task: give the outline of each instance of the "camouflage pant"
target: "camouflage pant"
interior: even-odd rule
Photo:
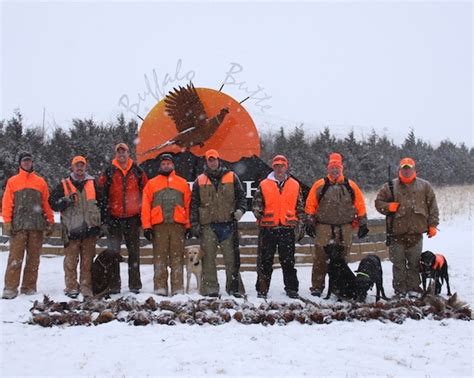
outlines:
[[[332,230],[331,225],[321,224],[317,224],[315,228],[316,237],[315,238],[315,246],[313,254],[312,281],[311,291],[317,291],[322,293],[325,287],[325,279],[327,272],[327,263],[328,257],[323,248],[328,245],[332,238]],[[341,239],[339,230],[339,226],[335,226],[335,231],[336,241],[344,247],[344,258],[346,258],[350,251],[352,243],[352,227],[349,223],[341,226],[342,234],[342,241]]]
[[[202,278],[200,290],[201,295],[207,295],[215,293],[219,293],[219,285],[217,275],[216,259],[218,247],[219,246],[223,255],[226,273],[226,290],[229,294],[232,290],[232,275],[234,268],[234,254],[233,237],[232,235],[220,243],[218,243],[217,237],[209,224],[202,226],[201,239],[201,248],[203,252],[202,265]],[[244,287],[239,272],[239,290],[243,295],[245,292]]]
[[[422,248],[422,238],[418,243],[411,247],[407,247],[399,243],[393,243],[389,248],[389,254],[390,260],[393,264],[393,287],[396,294],[403,293],[412,290],[418,290],[420,285],[419,267]]]

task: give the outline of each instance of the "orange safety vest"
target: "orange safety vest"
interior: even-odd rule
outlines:
[[[93,179],[87,179],[81,192],[78,192],[71,179],[69,178],[61,180],[64,192],[64,197],[74,195],[75,205],[67,208],[61,212],[61,223],[63,227],[63,239],[66,245],[71,235],[85,232],[89,229],[95,227],[100,227],[101,223],[100,209],[97,205],[96,192]]]
[[[444,265],[445,261],[445,259],[443,255],[441,254],[435,254],[435,260],[432,266],[432,269],[435,270],[439,269]]]
[[[22,230],[44,230],[47,222],[53,225],[54,221],[53,212],[48,202],[49,194],[48,186],[44,179],[33,172],[29,172],[19,169],[19,173],[8,180],[3,196],[2,202],[3,220],[6,224],[12,222],[13,230],[17,231]],[[43,211],[34,211],[35,207]]]
[[[295,227],[298,222],[298,217],[296,213],[297,203],[300,190],[300,184],[290,176],[284,184],[281,193],[276,182],[270,179],[264,179],[260,184],[265,206],[263,216],[258,222],[260,227],[267,227],[284,226]]]
[[[234,181],[234,175],[232,171],[229,171],[222,176],[221,181],[222,184],[226,184],[233,183]],[[212,185],[212,183],[208,176],[205,174],[200,174],[198,177],[198,185],[201,186],[208,185]]]
[[[199,207],[199,221],[201,225],[213,223],[229,222],[233,220],[233,213],[235,210],[235,197],[234,184],[235,176],[233,172],[229,171],[222,176],[218,185],[216,188],[209,177],[205,174],[198,175],[197,182],[199,189],[199,196],[200,200]]]
[[[95,200],[96,198],[96,193],[93,180],[87,180],[84,186],[84,188],[86,196],[86,200]],[[73,184],[70,178],[66,178],[68,179],[63,179],[62,182],[64,192],[64,196],[66,197],[72,194],[77,194],[77,189]],[[78,200],[76,196],[76,203],[77,201]]]
[[[141,217],[143,228],[150,228],[154,225],[165,223],[176,223],[183,224],[186,228],[190,228],[189,213],[189,208],[191,196],[189,185],[185,179],[179,176],[173,171],[167,176],[163,175],[159,175],[147,182],[143,191]]]

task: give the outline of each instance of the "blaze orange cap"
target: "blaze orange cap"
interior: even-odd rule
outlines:
[[[288,162],[287,158],[283,155],[277,155],[273,158],[272,163],[272,167],[273,167],[278,164],[284,165],[287,169],[288,167]]]
[[[127,144],[123,143],[120,143],[115,146],[115,152],[116,152],[121,148],[127,151],[129,151],[129,148]]]
[[[211,149],[207,151],[206,150],[205,157],[207,161],[209,158],[213,158],[217,159],[219,158],[219,154],[217,150],[213,149]]]
[[[406,157],[406,158],[401,159],[400,164],[400,168],[407,167],[411,168],[415,167],[415,161],[411,158]]]
[[[84,164],[87,164],[87,160],[82,156],[78,156],[80,155],[76,156],[72,159],[72,165],[74,165],[81,162]]]
[[[336,166],[337,167],[343,168],[342,157],[342,155],[338,153],[332,153],[329,155],[329,159],[327,167],[328,168]]]

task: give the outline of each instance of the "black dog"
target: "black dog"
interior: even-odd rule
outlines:
[[[351,270],[342,256],[344,250],[343,246],[336,244],[330,244],[324,247],[324,249],[330,260],[328,266],[329,284],[327,296],[324,298],[328,300],[333,292],[339,299],[357,299],[356,284],[356,278],[354,274]]]
[[[435,254],[430,251],[426,251],[421,254],[420,266],[420,270],[422,281],[423,291],[427,294],[426,284],[426,280],[429,278],[434,280],[435,284],[435,296],[441,293],[442,284],[446,281],[447,287],[447,292],[448,296],[452,295],[450,290],[448,268],[448,264],[446,259],[443,255],[439,254]]]
[[[367,295],[367,291],[372,288],[375,283],[376,286],[376,302],[381,298],[388,300],[385,294],[383,286],[383,273],[380,258],[375,255],[368,255],[361,260],[356,271],[356,278],[355,282],[357,294],[356,301],[365,301]]]
[[[92,266],[92,287],[94,295],[105,295],[119,293],[121,284],[120,277],[120,267],[119,263],[123,261],[123,259],[119,252],[117,252],[111,249],[107,249],[100,253],[95,259]]]

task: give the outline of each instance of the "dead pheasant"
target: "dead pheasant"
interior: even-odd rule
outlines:
[[[273,301],[261,303],[257,306],[246,300],[240,303],[232,299],[212,299],[204,298],[196,301],[190,300],[185,302],[166,300],[157,303],[152,296],[142,303],[133,297],[120,298],[116,300],[108,301],[102,299],[89,301],[56,302],[45,296],[42,302],[36,300],[30,310],[32,316],[29,323],[47,327],[62,325],[76,326],[81,325],[89,326],[93,324],[97,325],[113,321],[126,322],[135,326],[152,324],[165,325],[187,324],[205,325],[203,324],[220,325],[234,320],[242,324],[285,325],[292,322],[298,322],[302,324],[329,324],[336,321],[365,321],[377,320],[385,323],[392,322],[401,324],[407,319],[419,320],[424,319],[442,320],[449,319],[472,320],[472,310],[454,294],[448,299],[431,295],[416,300],[406,299],[372,303],[343,302],[339,303],[318,303],[302,298],[302,301],[286,302]],[[234,311],[233,316],[229,310]]]

